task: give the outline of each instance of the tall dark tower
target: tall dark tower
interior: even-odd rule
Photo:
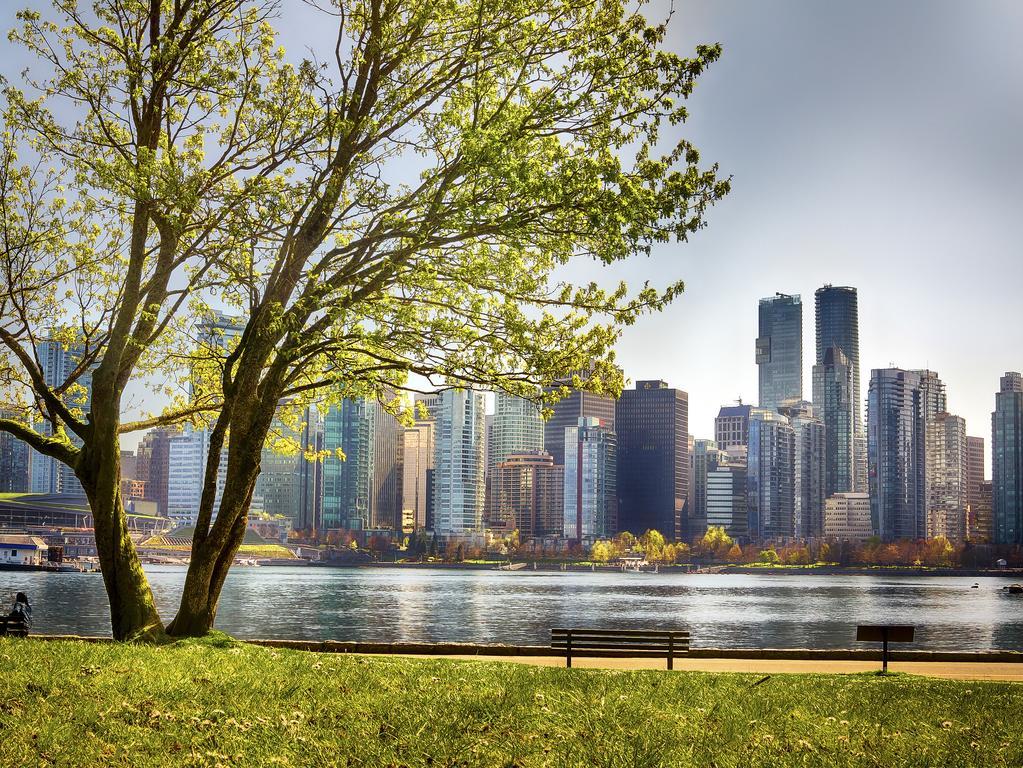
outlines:
[[[828,349],[840,349],[852,371],[852,398],[848,405],[852,410],[855,476],[852,489],[837,489],[867,492],[867,465],[866,432],[864,428],[858,326],[858,304],[856,288],[826,285],[815,292],[816,348],[816,366],[825,366]],[[829,422],[828,414],[824,412],[825,405],[823,396],[814,391],[814,403],[825,422]],[[831,457],[826,457],[828,462],[830,467]]]

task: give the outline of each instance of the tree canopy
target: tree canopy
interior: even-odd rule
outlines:
[[[398,390],[428,386],[477,386],[545,401],[566,391],[542,389],[569,372],[586,371],[574,384],[613,393],[623,384],[612,351],[623,326],[675,299],[683,283],[606,286],[600,268],[687,237],[704,224],[705,209],[729,190],[714,166],[702,167],[698,150],[676,133],[698,75],[721,54],[718,46],[699,46],[689,59],[666,49],[667,23],[651,23],[633,3],[572,0],[449,0],[427,3],[375,0],[321,3],[321,20],[337,28],[336,45],[298,62],[277,48],[278,3],[268,0],[97,0],[85,11],[71,0],[53,0],[50,14],[24,10],[12,38],[37,57],[44,71],[5,89],[0,184],[3,193],[0,316],[2,398],[16,403],[24,418],[0,420],[0,426],[75,469],[93,508],[116,636],[163,630],[126,530],[120,496],[118,434],[191,419],[210,429],[210,448],[188,579],[173,632],[198,634],[211,626],[224,577],[241,541],[263,446],[275,419],[313,399],[373,396],[399,411]],[[122,418],[124,391],[141,381],[169,403],[130,422]],[[75,350],[75,368],[59,382],[49,377],[40,354],[48,338]],[[238,327],[227,335],[211,331],[216,313],[230,315]],[[573,282],[565,271],[580,261],[593,278]]]

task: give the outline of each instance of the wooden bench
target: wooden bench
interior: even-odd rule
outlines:
[[[624,630],[573,628],[565,629],[551,629],[551,649],[564,653],[567,667],[572,667],[572,657],[643,657],[666,658],[668,671],[673,669],[673,658],[685,655],[689,652],[690,633],[686,630],[675,629],[669,630]]]
[[[27,637],[28,633],[28,625],[23,619],[12,619],[4,617],[0,619],[0,636]]]

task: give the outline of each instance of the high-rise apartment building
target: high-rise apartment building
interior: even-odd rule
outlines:
[[[992,473],[993,541],[998,544],[1023,544],[1023,376],[1017,372],[1008,372],[1000,379],[1000,390],[995,397],[995,409],[992,415]]]
[[[933,371],[890,369],[872,370],[868,396],[868,439],[870,494],[874,527],[884,540],[924,538],[927,531],[926,518],[927,498],[926,457],[928,423],[932,417],[946,409],[944,386]]]
[[[170,467],[170,446],[172,438],[179,433],[175,430],[167,428],[156,428],[145,433],[136,450],[136,475],[146,483],[145,488],[146,500],[155,502],[159,514],[164,516],[168,515],[168,486]]]
[[[32,493],[56,493],[83,496],[84,491],[72,468],[53,458],[32,450],[30,460]],[[84,350],[78,345],[66,345],[60,341],[49,339],[39,343],[36,348],[46,386],[55,389],[63,387],[73,376],[83,357]],[[63,398],[67,406],[82,417],[89,411],[91,400],[91,370],[79,376]],[[53,426],[47,421],[35,425],[35,431],[47,436],[53,435]],[[80,438],[69,431],[69,438],[74,445],[79,446],[83,443]]]
[[[753,541],[790,538],[795,535],[794,486],[795,454],[795,436],[793,428],[785,417],[776,412],[758,411],[752,414],[749,424],[748,465],[747,469],[749,536]]]
[[[748,540],[750,536],[747,504],[748,500],[748,489],[747,466],[745,461],[735,458],[730,458],[721,451],[718,455],[719,462],[713,467],[708,467],[706,486],[707,526],[723,527],[729,536],[737,540]]]
[[[554,465],[553,457],[543,452],[512,454],[497,464],[493,471],[491,524],[498,524],[508,531],[517,530],[521,541],[536,537],[562,535],[564,515],[564,467]]]
[[[829,397],[824,390],[819,398],[815,390],[814,401],[828,430],[832,429],[831,424],[844,422],[846,418],[835,416],[835,408],[851,409],[853,429],[853,460],[854,476],[852,485],[848,490],[867,493],[867,441],[862,412],[860,355],[858,328],[858,299],[856,288],[827,285],[815,291],[816,365],[826,365],[826,352],[832,348],[839,348],[845,357],[845,364],[851,368],[851,398],[846,405],[845,399],[833,394]],[[837,462],[845,462],[845,455],[836,453],[834,463],[829,457],[829,476],[837,483],[844,483],[844,471]],[[829,374],[833,378],[844,379],[845,373],[839,369]],[[836,358],[832,354],[832,365],[837,365]]]
[[[444,536],[457,536],[482,533],[485,502],[485,398],[482,392],[463,389],[451,389],[441,393],[439,405],[435,411],[433,520],[435,532]]]
[[[617,469],[615,432],[598,418],[579,418],[576,426],[566,428],[563,440],[565,458],[564,471],[564,536],[568,539],[587,543],[614,535],[617,522]]]
[[[328,452],[322,467],[323,482],[322,527],[326,530],[362,530],[370,527],[370,511],[374,477],[373,454],[375,401],[365,398],[343,399],[340,404],[330,406],[323,417],[323,450]]]
[[[404,428],[395,416],[391,413],[378,401],[373,401],[373,469],[370,505],[370,523],[372,528],[398,530],[402,530],[402,469]]]
[[[802,308],[800,296],[777,293],[774,297],[761,299],[759,303],[759,332],[756,341],[756,359],[759,377],[759,407],[774,411],[786,400],[802,400]]]
[[[168,453],[167,498],[167,516],[181,524],[194,524],[198,517],[210,447],[210,430],[187,428],[179,433],[174,433],[169,442]],[[228,457],[226,445],[221,451],[218,468],[213,517],[216,517],[225,481]]]
[[[813,401],[815,412],[825,426],[825,496],[839,493],[853,492],[856,487],[857,465],[855,383],[855,368],[840,347],[832,346],[824,351],[823,358],[813,369]]]
[[[989,543],[993,541],[994,533],[994,519],[992,501],[992,482],[985,481],[981,483],[978,499],[969,520],[969,525],[967,534],[970,541],[976,543]]]
[[[794,441],[793,483],[794,493],[793,511],[794,515],[794,535],[799,538],[820,538],[823,534],[823,525],[826,478],[825,470],[826,432],[824,423],[816,414],[811,402],[788,402],[778,410],[788,418],[793,429]]]
[[[707,510],[707,491],[708,473],[718,468],[720,453],[714,440],[696,439],[693,443],[693,448],[690,454],[691,473],[690,474],[691,482],[689,498],[689,522],[690,538],[697,538],[704,534],[708,525]]]
[[[874,535],[874,531],[871,518],[871,509],[869,493],[838,493],[828,497],[825,502],[824,525],[824,536],[842,541],[864,541]]]
[[[403,440],[403,454],[402,471],[403,481],[402,496],[403,514],[402,527],[405,532],[427,528],[428,514],[432,521],[432,485],[434,465],[434,430],[435,422],[431,420],[419,420],[414,426],[405,429]]]
[[[719,449],[723,450],[735,446],[741,446],[745,447],[748,443],[748,436],[750,415],[755,409],[749,405],[745,405],[740,402],[737,406],[722,406],[714,423],[715,435],[714,440]]]
[[[30,468],[31,452],[27,444],[6,431],[0,431],[0,493],[25,493],[31,491],[31,481]],[[0,408],[0,418],[22,422],[23,417],[19,411],[9,409]]]
[[[651,529],[657,530],[668,540],[689,538],[692,534],[683,515],[689,480],[688,431],[688,396],[686,392],[668,387],[667,383],[659,380],[637,381],[635,388],[624,391],[616,406],[618,517],[618,530],[630,532],[638,536]]]
[[[318,498],[320,461],[307,459],[306,454],[323,448],[318,413],[310,407],[303,411],[301,423],[292,428],[278,418],[273,421],[268,441],[261,454],[261,471],[256,483],[255,497],[260,499],[265,513],[289,518],[294,529],[302,530],[319,527],[319,507]]]
[[[565,465],[565,429],[577,427],[579,418],[598,418],[610,431],[615,432],[615,417],[616,403],[613,397],[575,389],[571,389],[567,397],[549,406],[552,413],[551,418],[544,423],[543,449],[553,456],[556,465]],[[571,379],[569,378],[555,385],[570,385]]]
[[[974,534],[978,529],[977,514],[981,505],[981,488],[985,481],[986,474],[985,467],[985,438],[968,436],[967,441],[966,491],[967,497],[967,537],[972,541],[976,541]]]
[[[532,401],[499,391],[495,393],[495,408],[493,423],[493,436],[488,459],[488,471],[498,464],[505,461],[512,455],[537,453],[544,450],[544,423],[538,406]]]
[[[926,486],[927,490],[926,533],[929,538],[943,536],[956,544],[966,540],[968,503],[967,498],[967,440],[965,422],[961,417],[941,412],[929,417],[926,436]]]

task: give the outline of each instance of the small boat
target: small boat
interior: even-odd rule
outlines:
[[[971,587],[971,589],[979,589],[979,585],[978,583],[974,583]]]
[[[505,564],[497,565],[497,570],[506,571],[517,571],[523,569],[527,567],[527,563],[509,563]]]
[[[1002,588],[1010,594],[1023,594],[1023,584],[1012,584]]]

